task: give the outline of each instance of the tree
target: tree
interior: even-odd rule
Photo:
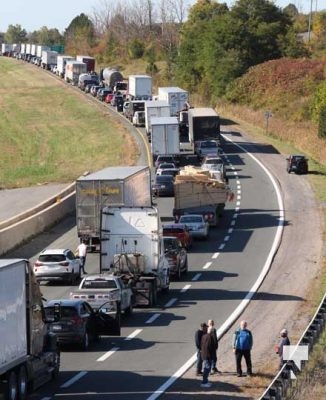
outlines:
[[[9,25],[4,37],[6,43],[22,43],[26,42],[27,38],[27,33],[25,29],[22,29],[21,25],[17,24],[15,25]]]
[[[72,54],[75,54],[79,52],[85,53],[87,54],[91,52],[91,48],[95,45],[96,41],[94,26],[89,17],[82,13],[78,16],[74,18],[68,27],[65,31],[64,36],[65,40],[66,50]]]

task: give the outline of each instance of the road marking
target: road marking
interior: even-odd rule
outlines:
[[[142,329],[137,329],[128,336],[123,340],[126,340],[127,341],[132,339],[138,335],[140,332],[141,334]]]
[[[166,308],[170,307],[176,302],[177,302],[178,299],[177,298],[173,298],[167,303],[166,303],[164,307]]]
[[[216,259],[219,255],[221,253],[217,252],[213,254],[212,259]]]
[[[62,388],[67,388],[83,377],[89,372],[86,371],[82,371],[80,372],[72,378],[60,386]]]
[[[221,250],[225,247],[225,244],[224,243],[220,245],[218,249]]]
[[[150,318],[144,323],[149,324],[155,321],[160,315],[159,313],[156,313],[150,317]]]
[[[107,352],[96,360],[96,361],[101,362],[105,361],[108,358],[115,353],[115,352],[119,350],[119,347],[114,347],[109,351]]]
[[[234,219],[233,221],[231,221],[230,225],[233,226],[237,223],[236,222]]]
[[[233,172],[234,175],[238,175],[236,171]]]
[[[235,212],[238,212],[240,209],[240,207],[236,207],[235,210]]]
[[[202,274],[201,273],[197,273],[192,279],[192,281],[198,281]]]
[[[45,397],[40,400],[51,400],[51,397]]]
[[[209,262],[205,263],[205,265],[201,268],[203,269],[207,269],[211,266],[212,262]]]
[[[228,234],[231,234],[233,232],[233,228],[229,228],[228,230]]]
[[[224,242],[228,241],[230,238],[230,236],[228,235],[224,237]]]
[[[235,213],[232,218],[235,219],[238,217],[238,213]]]
[[[230,166],[232,170],[235,170],[235,167],[232,165]]]
[[[184,288],[181,289],[181,293],[183,293],[187,291],[189,288],[190,290],[191,285],[189,284],[187,285],[185,285]]]
[[[236,204],[236,206],[240,206],[241,202],[240,204],[240,201],[237,201]]]

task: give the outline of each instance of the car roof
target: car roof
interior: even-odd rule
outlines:
[[[197,217],[204,218],[203,215],[199,214],[185,214],[181,216],[180,215],[180,219],[183,217]]]
[[[156,175],[155,178],[157,180],[167,181],[171,181],[174,180],[174,176],[172,175],[166,174],[168,175]]]
[[[64,254],[68,251],[71,251],[68,249],[45,249],[39,254]]]
[[[172,224],[163,224],[162,227],[164,229],[182,228],[186,228],[186,224],[180,223],[176,223]]]

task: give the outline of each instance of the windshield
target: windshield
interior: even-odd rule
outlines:
[[[182,223],[201,223],[202,221],[202,217],[200,216],[181,216],[180,221],[182,221]]]

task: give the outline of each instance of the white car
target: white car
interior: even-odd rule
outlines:
[[[39,255],[37,259],[34,264],[33,270],[37,281],[66,281],[71,284],[75,284],[81,277],[81,269],[80,262],[79,258],[75,257],[74,253],[68,249],[44,249]]]
[[[185,224],[189,230],[190,235],[194,238],[200,238],[207,239],[209,234],[209,223],[204,219],[203,215],[199,214],[185,214],[187,215],[182,215],[179,220],[178,223],[183,224]]]
[[[161,163],[159,167],[158,167],[156,171],[156,175],[161,175],[163,170],[168,169],[174,169],[175,171],[176,167],[174,163]]]

